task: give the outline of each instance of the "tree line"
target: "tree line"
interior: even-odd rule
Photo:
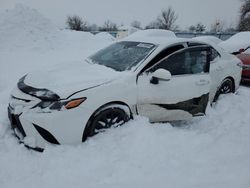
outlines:
[[[156,19],[143,28],[140,21],[136,20],[130,23],[131,26],[140,29],[163,29],[175,31],[179,31],[179,27],[176,23],[178,16],[174,9],[170,5],[168,8],[162,11]],[[228,32],[243,31],[250,31],[250,0],[242,0],[242,5],[240,9],[240,16],[238,25],[236,27],[232,25],[226,28],[225,26],[225,22],[219,19],[215,20],[210,27],[210,32],[220,32],[224,31]],[[102,26],[99,26],[95,24],[90,24],[79,16],[75,15],[71,16],[68,16],[66,22],[67,28],[72,30],[83,31],[118,31],[118,25],[110,20],[106,20]],[[201,23],[197,23],[196,25],[191,25],[188,29],[189,32],[203,32],[208,30],[205,25]]]

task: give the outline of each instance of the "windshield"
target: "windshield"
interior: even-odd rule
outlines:
[[[120,42],[113,44],[106,48],[89,57],[90,60],[94,63],[106,66],[114,69],[118,71],[122,71],[129,70],[134,66],[138,64],[141,61],[146,58],[155,47],[155,44],[137,42],[133,42],[123,41],[124,42]]]

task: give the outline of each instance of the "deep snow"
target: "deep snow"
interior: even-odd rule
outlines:
[[[201,188],[250,188],[250,112],[249,108],[250,102],[250,87],[241,86],[237,94],[222,96],[215,107],[208,107],[206,117],[198,118],[188,122],[180,122],[172,124],[150,124],[146,118],[138,117],[121,127],[115,129],[111,129],[88,140],[82,144],[71,146],[49,146],[42,154],[27,149],[17,141],[9,127],[6,108],[8,104],[8,97],[17,80],[27,72],[50,68],[74,66],[76,62],[82,61],[87,55],[113,42],[107,38],[101,40],[88,33],[65,31],[61,31],[51,27],[52,23],[34,10],[19,6],[3,15],[8,14],[8,18],[14,24],[18,21],[22,27],[14,25],[5,26],[5,22],[0,22],[0,36],[5,35],[0,38],[0,188],[7,188],[18,187],[22,188],[37,187],[45,188],[94,187],[125,187],[142,187]],[[43,24],[43,29],[37,28],[38,23]],[[26,19],[33,17],[33,21],[26,22]],[[30,40],[30,30],[32,30],[32,40]]]

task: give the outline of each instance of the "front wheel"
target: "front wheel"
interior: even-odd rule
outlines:
[[[109,105],[103,108],[102,108],[96,112],[95,113],[89,121],[86,128],[85,129],[83,138],[83,142],[88,137],[93,136],[101,132],[103,132],[107,129],[113,127],[117,127],[122,125],[130,119],[130,111],[128,107],[124,105]]]

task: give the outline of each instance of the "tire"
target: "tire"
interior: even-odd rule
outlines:
[[[95,135],[101,132],[103,132],[107,129],[113,127],[118,127],[129,121],[130,117],[130,111],[128,107],[124,105],[109,105],[102,108],[96,112],[95,113],[90,119],[85,129],[83,136],[83,141],[85,141],[87,137],[90,137]]]
[[[226,94],[234,92],[234,84],[232,80],[228,78],[226,78],[222,83],[220,87],[217,91],[214,98],[213,102],[216,102],[221,94]]]

